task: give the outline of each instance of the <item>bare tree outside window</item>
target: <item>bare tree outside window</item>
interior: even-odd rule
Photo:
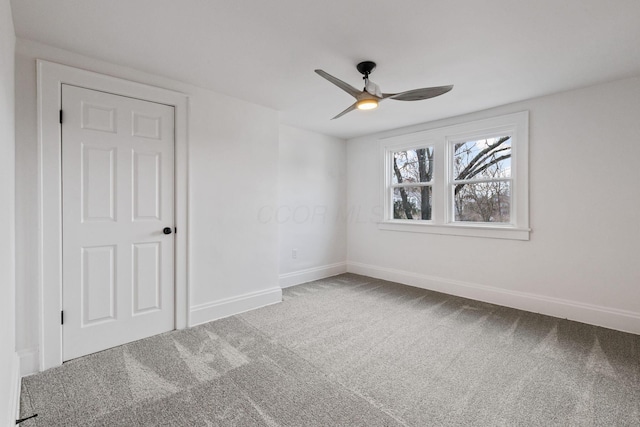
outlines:
[[[511,195],[511,136],[501,136],[497,137],[459,143],[454,144],[453,167],[454,178],[453,183],[455,221],[510,223]]]
[[[452,161],[453,181],[452,185],[455,221],[510,223],[511,195],[511,135],[455,143]],[[432,181],[434,169],[434,147],[426,147],[393,152],[392,159],[392,183],[393,219],[432,220]]]
[[[432,192],[431,183],[433,175],[433,147],[427,147],[395,152],[392,157],[393,164],[392,185],[393,215],[393,219],[413,219],[430,220],[432,215]]]

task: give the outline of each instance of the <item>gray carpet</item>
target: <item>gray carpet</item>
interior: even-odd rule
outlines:
[[[447,426],[623,426],[640,425],[640,336],[525,312],[359,276],[348,274],[286,289],[283,303],[180,331],[175,331],[70,361],[59,367],[22,379],[21,416],[39,415],[21,426]]]

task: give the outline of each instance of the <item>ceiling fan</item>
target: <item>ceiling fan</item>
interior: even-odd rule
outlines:
[[[364,75],[365,87],[360,91],[347,83],[319,69],[314,70],[319,75],[348,93],[356,99],[355,103],[331,119],[336,119],[355,109],[367,110],[377,108],[378,103],[386,99],[391,99],[403,101],[416,101],[436,97],[452,90],[453,85],[434,87],[416,89],[394,94],[388,93],[382,93],[378,85],[369,80],[369,76],[376,66],[376,63],[369,61],[359,62],[356,67],[359,72]]]

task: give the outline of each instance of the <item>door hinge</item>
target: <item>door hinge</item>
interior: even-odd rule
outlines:
[[[64,323],[64,311],[61,311],[61,325],[65,324]]]
[[[63,110],[59,110],[59,123],[62,124],[63,122]]]

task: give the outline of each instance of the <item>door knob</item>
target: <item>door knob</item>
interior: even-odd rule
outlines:
[[[172,233],[172,229],[170,227],[166,227],[163,229],[163,233],[166,235],[167,235]]]

